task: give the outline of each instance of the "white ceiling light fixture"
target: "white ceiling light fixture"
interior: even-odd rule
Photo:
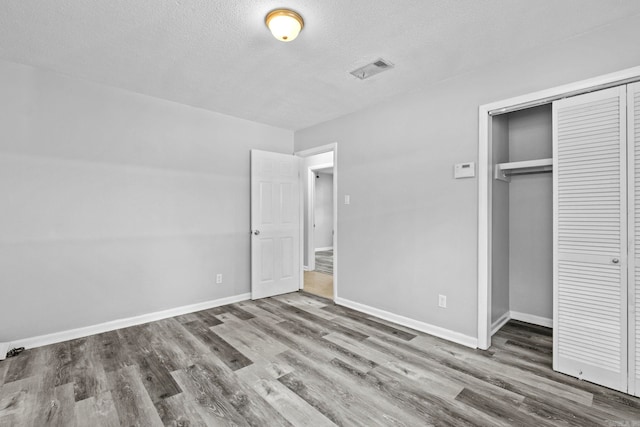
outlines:
[[[304,21],[300,14],[288,9],[276,9],[268,13],[265,20],[265,22],[275,38],[284,42],[290,42],[296,38],[304,26]]]

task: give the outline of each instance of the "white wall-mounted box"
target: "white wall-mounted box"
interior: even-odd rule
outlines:
[[[475,177],[475,162],[469,162],[467,163],[463,163],[455,164],[454,169],[454,178],[458,179],[463,178]]]

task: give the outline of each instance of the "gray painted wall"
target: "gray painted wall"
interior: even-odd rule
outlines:
[[[509,272],[510,294],[510,310],[551,319],[553,314],[553,248],[552,173],[516,176],[512,177],[509,187],[509,214],[510,242],[509,247],[510,267]],[[509,139],[510,161],[517,161],[552,157],[552,124],[551,105],[547,105],[509,114]]]
[[[249,212],[249,152],[251,148],[291,153],[293,148],[293,132],[65,77],[25,66],[0,61],[0,192],[3,201],[0,216],[0,343],[245,293],[250,291]],[[224,284],[215,285],[215,273],[223,273]]]
[[[351,204],[338,206],[338,231],[340,242],[339,297],[347,299],[471,336],[477,336],[477,248],[478,218],[477,179],[452,179],[454,163],[478,160],[478,106],[484,104],[640,65],[640,50],[636,48],[640,33],[640,16],[632,16],[592,32],[517,55],[461,76],[453,76],[437,85],[388,99],[378,105],[295,133],[296,151],[333,142],[339,143],[339,201],[347,194],[351,196]],[[374,86],[377,79],[394,79],[394,70],[363,82],[353,80],[353,85]],[[448,309],[438,308],[438,294],[448,295]]]
[[[492,179],[492,287],[491,292],[492,300],[492,324],[510,310],[510,291],[509,272],[510,264],[509,255],[510,231],[509,227],[510,210],[509,202],[510,184],[504,181]],[[504,163],[509,161],[509,115],[495,116],[492,120],[492,164]]]
[[[333,174],[317,173],[317,177],[315,183],[315,234],[314,243],[316,249],[321,248],[333,247]]]

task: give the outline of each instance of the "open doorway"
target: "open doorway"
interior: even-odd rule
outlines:
[[[337,235],[336,231],[337,217],[337,207],[336,203],[337,189],[335,160],[336,154],[336,143],[326,146],[296,154],[302,158],[302,165],[301,169],[303,194],[302,251],[303,276],[301,282],[301,290],[326,298],[335,299],[337,292],[336,268],[337,250]]]

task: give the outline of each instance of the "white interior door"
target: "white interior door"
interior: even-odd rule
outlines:
[[[629,329],[628,339],[629,345],[629,393],[640,397],[640,82],[628,86],[627,99],[628,143],[629,172],[628,176],[629,194],[629,221],[630,233],[632,237],[629,243],[629,319],[628,323]]]
[[[627,279],[626,102],[626,88],[618,87],[553,102],[554,212],[554,337],[553,364],[555,370],[621,391],[627,391]]]
[[[252,279],[251,288],[252,300],[299,290],[301,273],[300,252],[300,215],[299,160],[297,156],[255,150],[251,150],[251,255]]]

